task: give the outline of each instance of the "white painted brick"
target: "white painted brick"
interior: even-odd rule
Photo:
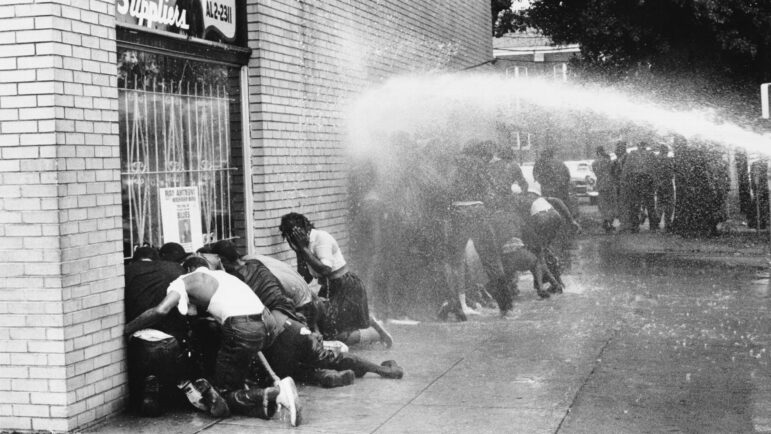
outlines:
[[[31,419],[27,417],[0,417],[0,425],[5,429],[10,429],[31,430],[32,426]]]
[[[50,417],[46,418],[32,418],[32,425],[34,430],[57,432],[65,432],[70,431],[69,421],[58,412],[54,415],[52,406]]]

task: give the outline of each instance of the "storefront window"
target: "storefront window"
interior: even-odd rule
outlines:
[[[239,238],[238,228],[242,228],[243,213],[238,208],[243,202],[242,172],[239,167],[241,160],[238,67],[198,61],[131,49],[120,49],[118,53],[119,110],[124,241],[124,255],[129,257],[136,246],[149,245],[158,247],[167,241],[177,241],[190,250],[212,241]],[[166,188],[193,187],[186,190],[196,192],[196,205],[189,210],[200,210],[200,234],[194,212],[170,219],[164,201],[170,200]]]

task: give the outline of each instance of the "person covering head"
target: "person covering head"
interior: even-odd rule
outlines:
[[[180,263],[189,255],[181,245],[175,242],[170,242],[163,245],[160,250],[160,259],[176,263]]]
[[[211,245],[211,252],[218,255],[222,258],[229,262],[233,263],[237,262],[240,257],[237,250],[235,245],[231,241],[227,240],[221,240]]]
[[[596,151],[596,155],[601,156],[607,156],[608,154],[605,150],[603,146],[599,145],[601,146],[597,146]]]
[[[147,260],[159,260],[159,253],[155,248],[147,246],[143,246],[136,249],[132,257],[132,261]]]
[[[208,261],[204,257],[194,255],[189,257],[184,261],[182,265],[185,270],[189,273],[194,271],[199,268],[203,267],[208,269],[210,265]]]
[[[279,228],[283,238],[287,239],[292,232],[293,228],[298,227],[308,232],[315,227],[314,226],[307,217],[302,214],[294,212],[290,212],[282,216]]]

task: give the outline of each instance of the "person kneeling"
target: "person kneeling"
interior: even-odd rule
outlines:
[[[155,324],[175,309],[184,315],[194,315],[198,308],[205,310],[222,326],[222,343],[217,355],[212,383],[224,400],[215,402],[208,410],[213,417],[228,417],[231,411],[267,419],[273,416],[276,410],[275,402],[279,391],[275,388],[258,389],[245,387],[245,382],[250,364],[259,351],[270,345],[275,333],[276,323],[271,313],[249,287],[236,277],[219,270],[209,270],[207,261],[200,257],[191,257],[183,265],[188,274],[182,275],[171,283],[163,300],[155,306],[148,309],[126,325],[125,333],[130,336],[137,331]]]

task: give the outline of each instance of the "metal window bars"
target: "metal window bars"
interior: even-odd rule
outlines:
[[[122,163],[121,174],[124,215],[124,246],[130,249],[123,254],[130,256],[135,247],[144,245],[159,246],[163,243],[159,189],[169,187],[197,186],[199,191],[203,236],[204,243],[234,238],[231,208],[231,177],[235,168],[230,166],[230,99],[226,87],[179,81],[159,81],[134,75],[123,80],[124,87],[119,88],[121,156]]]

